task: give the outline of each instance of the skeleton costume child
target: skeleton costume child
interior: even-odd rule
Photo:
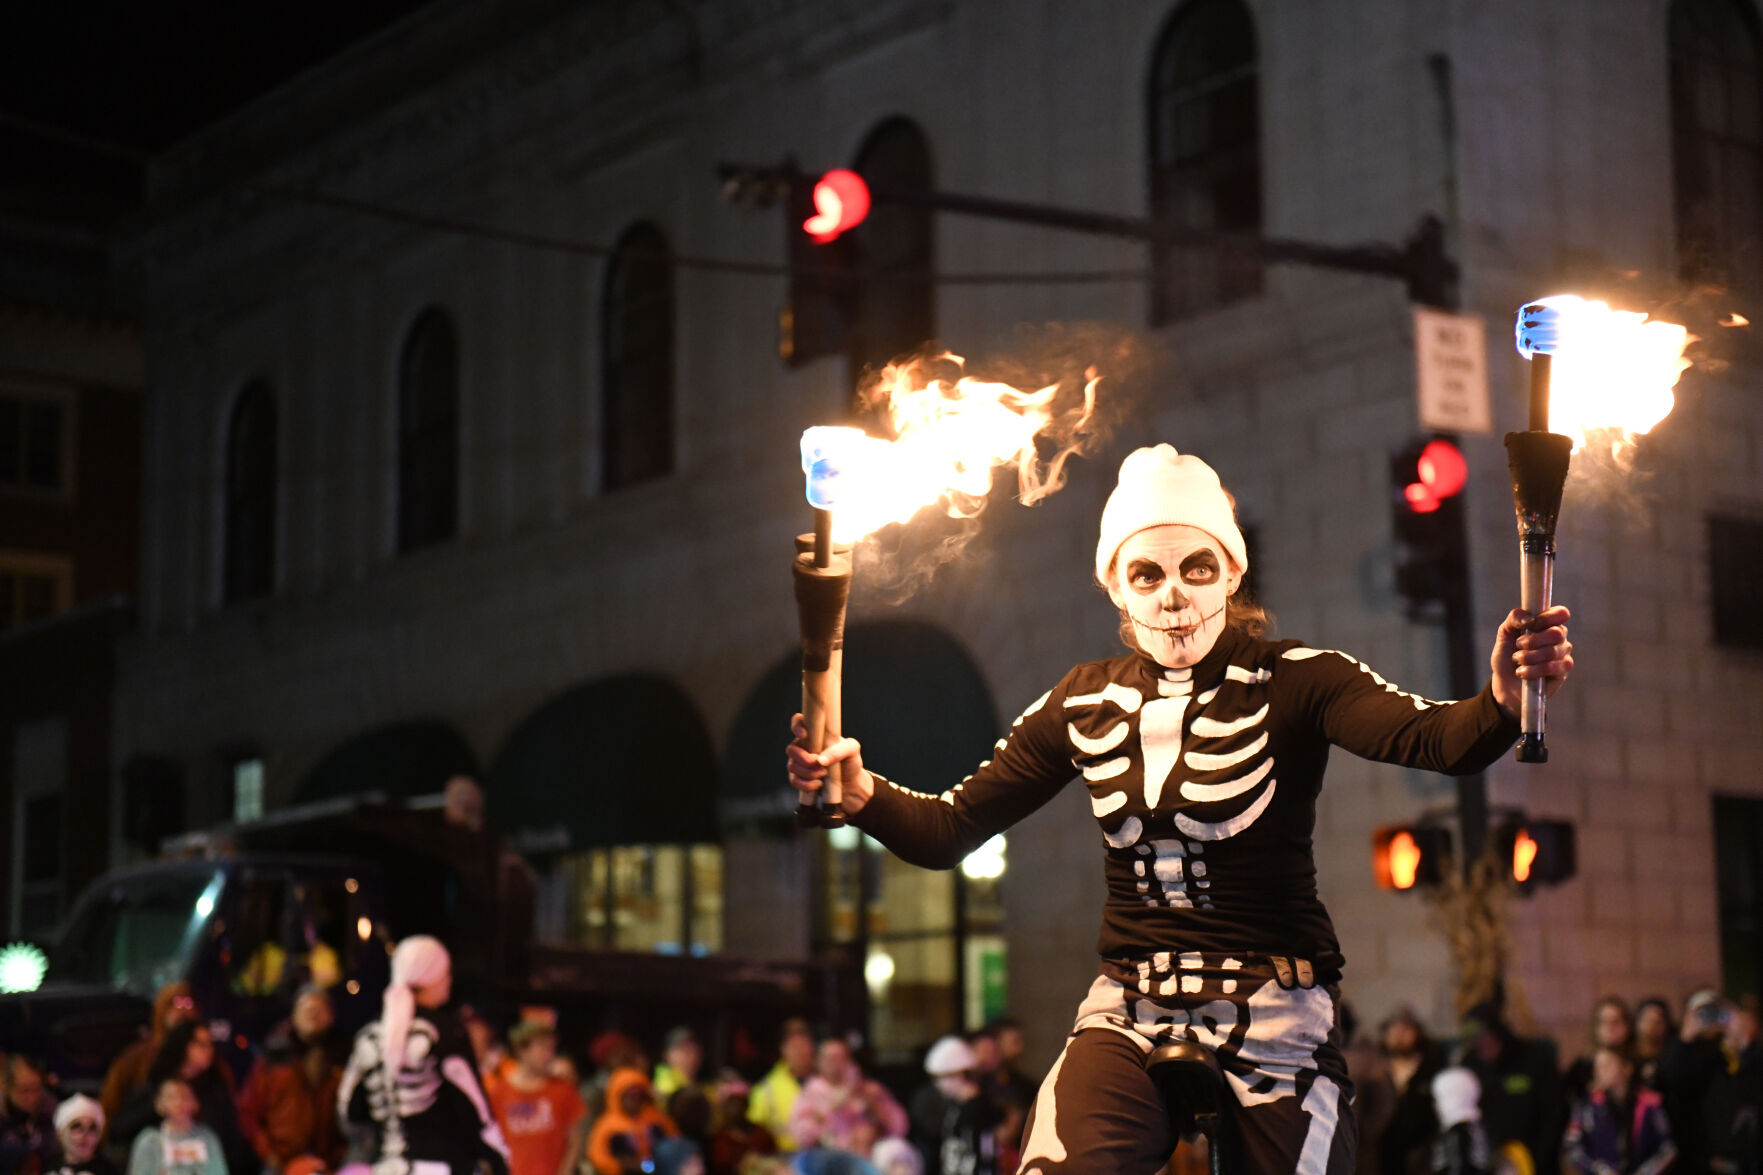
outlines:
[[[1095,565],[1141,652],[1078,666],[1029,707],[974,774],[941,795],[923,795],[874,776],[874,792],[853,821],[907,862],[942,869],[1050,800],[1077,773],[1083,777],[1102,836],[1107,893],[1099,942],[1101,972],[1078,1009],[1073,1033],[1040,1089],[1026,1129],[1021,1171],[1041,1175],[1147,1175],[1162,1168],[1173,1146],[1161,1097],[1143,1068],[1143,1058],[1162,1039],[1185,1036],[1215,1049],[1238,1101],[1244,1170],[1339,1174],[1352,1170],[1355,1131],[1348,1080],[1334,1025],[1342,956],[1328,915],[1317,896],[1312,844],[1316,800],[1331,745],[1371,759],[1448,773],[1479,771],[1514,743],[1519,726],[1486,689],[1466,702],[1436,703],[1403,692],[1345,653],[1259,639],[1228,623],[1230,602],[1248,562],[1243,538],[1216,473],[1202,461],[1163,445],[1130,454],[1103,515]]]
[[[447,950],[436,938],[414,935],[400,942],[391,959],[391,980],[384,997],[382,1017],[359,1031],[338,1091],[338,1112],[349,1122],[371,1124],[376,1130],[367,1159],[376,1175],[475,1175],[480,1161],[488,1163],[492,1175],[508,1175],[506,1147],[481,1084],[469,1038],[455,1015],[445,1008],[417,1006],[416,993],[450,990],[451,966]]]

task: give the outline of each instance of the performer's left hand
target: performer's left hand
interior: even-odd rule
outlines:
[[[1553,695],[1572,671],[1574,662],[1566,624],[1571,615],[1565,606],[1555,606],[1534,617],[1516,608],[1500,623],[1491,657],[1492,689],[1496,702],[1513,717],[1519,715],[1523,682],[1543,678],[1545,695]]]

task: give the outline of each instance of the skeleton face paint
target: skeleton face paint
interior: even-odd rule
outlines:
[[[1210,534],[1189,525],[1159,525],[1128,536],[1118,551],[1109,595],[1129,618],[1135,640],[1145,653],[1167,669],[1193,666],[1211,650],[1225,625],[1227,598],[1236,591],[1242,576]]]

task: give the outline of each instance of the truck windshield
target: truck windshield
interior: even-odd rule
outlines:
[[[133,877],[93,891],[80,903],[51,955],[46,981],[97,985],[129,989],[149,997],[164,983],[183,977],[187,956],[197,941],[199,927],[213,911],[223,877],[217,870],[181,872]]]

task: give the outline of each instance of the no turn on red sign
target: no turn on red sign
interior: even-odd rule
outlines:
[[[1491,403],[1488,383],[1485,325],[1481,317],[1418,306],[1413,308],[1417,377],[1418,417],[1423,428],[1443,432],[1487,434],[1492,431]]]

